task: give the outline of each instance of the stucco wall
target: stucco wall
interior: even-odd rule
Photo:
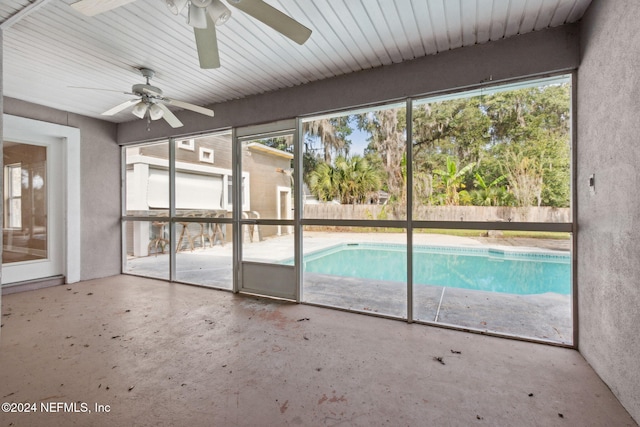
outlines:
[[[121,249],[120,220],[120,149],[115,142],[116,132],[116,125],[106,122],[36,105],[10,98],[4,98],[4,113],[36,120],[78,128],[81,135],[81,196],[81,223],[77,225],[81,228],[81,280],[85,280],[119,274],[121,269],[120,256]]]
[[[636,0],[595,0],[584,17],[581,27],[582,60],[578,75],[578,133],[577,174],[578,226],[577,277],[579,289],[579,348],[584,356],[636,420],[640,421],[640,271],[640,172],[640,119],[640,33],[637,28],[640,17],[640,3]],[[590,190],[588,183],[590,174],[595,174],[595,191]]]

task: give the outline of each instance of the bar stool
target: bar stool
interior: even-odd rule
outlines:
[[[158,250],[159,245],[163,254],[164,254],[165,246],[169,245],[169,240],[165,238],[166,234],[166,226],[168,223],[168,221],[156,220],[151,222],[152,234],[154,236],[149,243],[148,248],[148,252],[151,253],[151,248],[153,245],[154,249],[155,256],[157,256]],[[156,215],[159,217],[167,217],[169,213],[161,212]]]
[[[213,223],[211,224],[212,230],[212,234],[210,238],[210,243],[212,248],[214,246],[216,241],[217,236],[220,242],[220,243],[224,248],[224,243],[225,237],[220,223]],[[217,215],[218,218],[225,218],[226,216],[226,212],[224,212]]]
[[[191,251],[195,250],[194,249],[194,242],[193,237],[189,229],[190,222],[179,222],[178,224],[182,226],[182,229],[176,245],[176,253],[182,249],[183,240],[187,239],[186,240]],[[188,212],[183,216],[188,217],[192,217],[197,216],[195,212]]]

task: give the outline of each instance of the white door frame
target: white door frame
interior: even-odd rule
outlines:
[[[241,228],[245,225],[255,225],[259,226],[264,219],[242,218],[240,210],[234,208],[234,224],[238,224],[239,233],[234,233],[234,266],[236,266],[236,275],[234,279],[234,292],[244,292],[293,300],[298,300],[298,285],[295,266],[275,264],[270,262],[256,262],[243,260],[243,241]],[[241,200],[242,194],[250,194],[250,189],[248,185],[242,188],[241,180],[243,175],[243,142],[269,135],[291,134],[295,137],[296,120],[283,120],[283,121],[262,125],[239,128],[234,129],[233,141],[234,147],[234,191],[236,200]],[[267,220],[272,225],[278,225],[278,229],[281,233],[282,226],[271,221],[281,221],[280,202],[280,194],[281,188],[276,188],[277,220]]]
[[[62,144],[62,180],[63,194],[58,195],[63,204],[63,225],[64,230],[62,238],[64,251],[63,272],[67,283],[74,283],[80,281],[80,271],[81,253],[80,249],[81,235],[80,226],[81,222],[80,207],[80,130],[76,128],[15,116],[3,114],[3,140],[13,140],[26,143],[32,142],[36,144],[49,141]]]

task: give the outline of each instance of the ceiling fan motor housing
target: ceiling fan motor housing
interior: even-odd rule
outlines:
[[[147,84],[136,84],[132,86],[132,93],[137,94],[135,95],[143,96],[162,97],[162,91],[160,88]]]

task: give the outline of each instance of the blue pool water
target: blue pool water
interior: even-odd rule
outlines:
[[[571,293],[570,256],[561,253],[506,251],[488,248],[466,248],[423,246],[414,246],[413,265],[413,285],[429,285],[462,288],[523,295],[551,292],[566,295]],[[368,244],[342,244],[304,256],[304,272],[356,278],[390,281],[406,281],[406,249],[404,245]]]

